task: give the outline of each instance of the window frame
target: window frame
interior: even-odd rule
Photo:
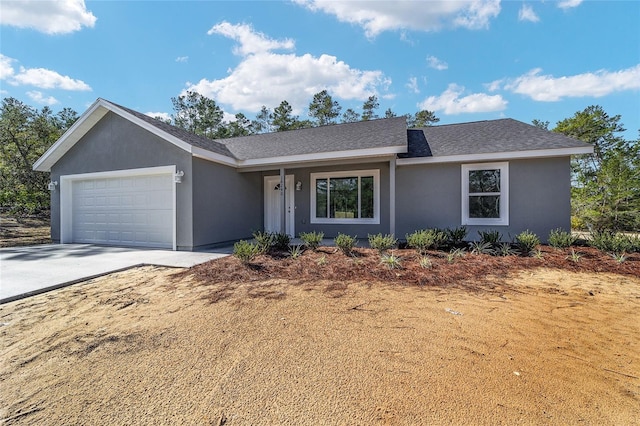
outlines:
[[[463,164],[461,168],[462,178],[462,225],[478,225],[509,226],[509,162],[495,162],[493,163],[485,163]],[[500,192],[474,193],[469,193],[469,172],[480,170],[500,170]],[[500,199],[500,209],[498,218],[471,218],[469,215],[469,200],[470,196],[483,196],[499,195]]]
[[[371,170],[360,170],[310,173],[310,224],[380,224],[380,172],[378,168]],[[317,180],[337,178],[347,178],[349,177],[357,177],[359,192],[361,187],[360,179],[364,177],[373,177],[373,218],[318,218],[316,208],[316,196]],[[327,185],[327,217],[330,204],[330,194],[329,185]],[[361,195],[358,193],[358,208],[359,214],[361,209]]]

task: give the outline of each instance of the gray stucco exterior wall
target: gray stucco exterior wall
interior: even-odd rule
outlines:
[[[192,174],[192,155],[113,113],[109,112],[51,168],[51,179],[60,183],[60,176],[67,175],[174,165],[188,177]],[[182,184],[177,184],[176,193],[177,247],[189,247],[193,246],[192,233],[192,180],[184,179]],[[51,192],[51,232],[53,242],[60,242],[60,190]]]
[[[521,232],[527,229],[537,234],[544,243],[551,229],[557,228],[570,229],[570,157],[550,158],[509,161],[509,226],[467,226],[468,231],[467,240],[478,240],[478,230],[499,230],[503,235],[503,240],[508,241]],[[461,163],[447,163],[445,164],[427,164],[397,167],[396,176],[397,185],[396,196],[396,235],[401,239],[407,234],[419,229],[457,227],[462,223]]]
[[[377,162],[375,163],[360,163],[351,165],[329,166],[306,168],[286,169],[286,175],[294,175],[294,181],[303,183],[300,191],[295,191],[295,232],[296,236],[302,232],[323,231],[326,238],[334,238],[338,233],[342,233],[357,237],[361,240],[366,240],[368,234],[383,233],[389,233],[389,162]],[[380,224],[323,224],[311,223],[311,193],[313,189],[311,183],[311,173],[366,170],[379,170],[380,174]],[[263,176],[277,175],[279,172],[263,172]]]
[[[263,213],[262,176],[260,172],[246,173],[240,173],[233,168],[194,157],[192,182],[194,194],[193,205],[193,248],[208,246],[243,239],[252,238],[252,232],[263,229]]]

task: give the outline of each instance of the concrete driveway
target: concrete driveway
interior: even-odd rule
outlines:
[[[190,267],[214,259],[227,256],[232,252],[232,247],[226,247],[209,251],[193,252],[127,248],[79,244],[52,244],[24,247],[0,248],[0,304],[48,291],[117,271],[141,265],[154,265],[172,267]]]

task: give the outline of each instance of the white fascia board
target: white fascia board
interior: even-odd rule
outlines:
[[[49,172],[52,166],[83,136],[107,113],[109,108],[105,106],[105,102],[101,99],[97,99],[59,139],[34,163],[33,168],[36,171]]]
[[[355,150],[336,151],[320,153],[303,154],[297,155],[274,157],[238,161],[238,168],[244,168],[266,166],[278,166],[292,163],[296,164],[323,161],[351,159],[378,157],[383,157],[400,153],[406,153],[407,147],[405,145],[380,148],[374,148]]]
[[[238,167],[238,162],[236,159],[219,154],[197,147],[193,146],[192,145],[191,152],[193,156],[199,158],[213,162],[236,168]]]
[[[541,150],[535,150],[478,154],[458,155],[435,157],[402,158],[397,160],[396,164],[400,166],[441,163],[449,163],[472,162],[483,161],[506,160],[542,158],[559,157],[593,153],[593,146],[588,146],[583,147],[565,148]]]

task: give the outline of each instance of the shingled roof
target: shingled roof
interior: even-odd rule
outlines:
[[[270,133],[217,140],[227,147],[238,160],[246,160],[277,157],[371,149],[375,148],[406,147],[406,119],[402,117],[388,119],[382,119],[317,127],[304,129]]]
[[[534,157],[581,154],[592,152],[592,146],[571,138],[511,119],[504,119],[428,127],[406,130],[406,117],[399,117],[323,126],[304,129],[213,140],[194,134],[126,107],[99,98],[74,124],[34,165],[34,170],[47,171],[106,114],[110,111],[136,123],[199,157],[237,167],[266,167],[291,163],[344,160],[349,159],[398,156],[398,164],[415,164],[437,161],[460,161],[462,157],[471,156],[475,159],[490,160],[499,158]]]
[[[577,148],[589,149],[590,145],[564,135],[539,128],[519,121],[507,118],[503,119],[437,126],[407,130],[408,148],[407,154],[399,154],[399,158],[437,157],[516,152]]]
[[[113,105],[140,119],[164,132],[169,134],[191,145],[219,154],[230,157],[234,156],[225,145],[217,141],[203,137],[151,117],[147,115],[109,101],[106,101]]]

